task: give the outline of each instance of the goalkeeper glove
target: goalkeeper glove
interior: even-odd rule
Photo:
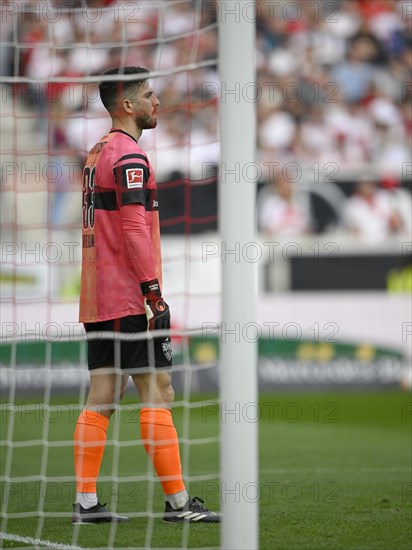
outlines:
[[[153,280],[141,283],[141,289],[145,298],[144,302],[148,324],[148,330],[153,331],[153,330],[170,329],[170,311],[169,307],[162,297],[158,280]]]

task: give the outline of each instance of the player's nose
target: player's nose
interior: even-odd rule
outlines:
[[[157,96],[155,95],[153,95],[153,101],[154,107],[158,108],[157,107],[159,106],[160,102]]]

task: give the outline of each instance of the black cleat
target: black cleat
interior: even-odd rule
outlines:
[[[128,522],[129,518],[125,516],[122,516],[111,513],[105,509],[106,504],[98,504],[88,509],[83,508],[79,503],[73,504],[73,512],[72,523],[74,524],[111,523],[117,523]]]
[[[221,520],[221,514],[213,512],[203,506],[203,500],[197,497],[189,498],[189,499],[185,506],[179,509],[173,509],[167,500],[166,503],[165,513],[162,519],[166,522],[206,522],[219,523]]]

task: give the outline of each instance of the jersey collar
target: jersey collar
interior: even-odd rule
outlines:
[[[129,137],[135,141],[137,144],[138,142],[132,135],[127,132],[123,130],[114,128],[115,129],[111,129],[109,133],[113,133],[118,132],[116,133],[121,133]]]

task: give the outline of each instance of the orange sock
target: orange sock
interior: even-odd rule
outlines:
[[[83,492],[92,493],[96,493],[96,484],[105,447],[106,439],[106,434],[109,423],[109,419],[105,416],[85,408],[79,416],[74,434],[74,458],[76,481],[76,490],[78,493]]]
[[[172,415],[170,410],[161,408],[142,408],[140,414],[140,423],[141,435],[145,449],[152,461],[163,488],[165,495],[177,493],[185,489],[184,483],[182,477],[182,473],[178,440],[177,433],[173,423]]]

